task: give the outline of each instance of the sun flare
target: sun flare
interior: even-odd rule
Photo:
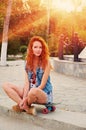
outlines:
[[[77,6],[77,10],[79,13],[82,9],[82,8],[86,6],[86,0],[75,0],[77,1],[69,0],[51,0],[52,2],[52,7],[54,8],[58,8],[59,10],[63,10],[69,12],[74,11],[76,8]]]
[[[64,1],[58,0],[53,0],[52,3],[52,7],[57,8],[60,10],[64,10],[68,12],[70,12],[74,10],[74,6],[71,2],[70,0],[68,1],[69,0]]]

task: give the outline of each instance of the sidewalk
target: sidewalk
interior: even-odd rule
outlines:
[[[57,109],[56,112],[48,114],[49,115],[38,114],[38,116],[37,117],[29,116],[28,115],[24,113],[18,114],[12,111],[11,108],[15,103],[7,97],[2,88],[2,84],[5,82],[10,82],[23,86],[24,82],[24,61],[20,60],[16,61],[9,61],[8,64],[9,66],[4,67],[0,66],[0,105],[0,114],[1,112],[7,115],[10,115],[21,119],[21,118],[26,120],[27,119],[30,121],[34,121],[35,124],[42,125],[43,125],[43,123],[47,124],[45,125],[46,129],[48,127],[49,130],[52,129],[59,128],[59,130],[79,130],[86,129],[86,80],[84,79],[77,78],[60,74],[55,72],[52,69],[51,74],[51,79],[54,89],[53,87],[54,93],[54,102],[58,103],[60,104],[56,105]],[[55,125],[52,125],[53,124]]]

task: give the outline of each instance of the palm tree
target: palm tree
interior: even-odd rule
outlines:
[[[11,9],[13,0],[8,0],[7,10],[6,15],[4,22],[3,33],[2,41],[1,54],[1,65],[4,66],[6,65],[7,52],[8,38],[8,34],[9,24],[11,12]]]

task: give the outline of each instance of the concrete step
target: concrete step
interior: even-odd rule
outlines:
[[[64,55],[64,60],[70,61],[74,61],[74,55]],[[79,55],[79,60],[82,62],[86,62],[86,57],[81,57],[83,56]]]
[[[16,118],[21,120],[25,120],[23,121],[27,120],[29,124],[30,123],[33,123],[33,125],[41,126],[41,127],[46,129],[49,130],[86,130],[86,114],[85,114],[74,112],[58,110],[58,107],[56,111],[48,114],[44,114],[38,113],[37,116],[34,116],[26,114],[25,112],[19,113],[13,111],[10,106],[6,106],[4,102],[3,105],[0,105],[0,114],[7,116],[11,116],[12,118]]]
[[[74,62],[72,61],[72,57],[70,57],[70,60],[60,60],[57,58],[53,58],[53,62],[54,70],[57,72],[68,75],[77,77],[82,78],[84,78],[85,80],[86,76],[86,62]]]

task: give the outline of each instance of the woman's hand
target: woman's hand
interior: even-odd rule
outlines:
[[[21,101],[19,105],[20,107],[20,109],[26,109],[28,105],[27,97],[25,98]]]

